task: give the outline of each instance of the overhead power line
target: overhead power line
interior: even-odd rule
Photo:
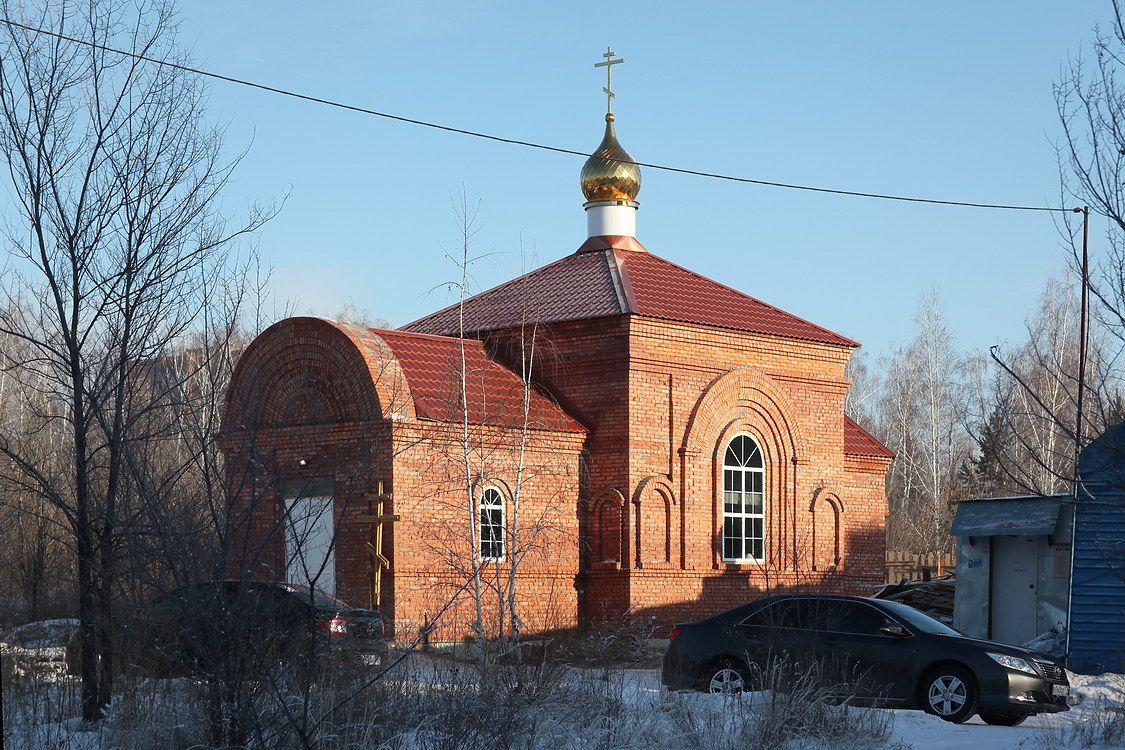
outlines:
[[[588,152],[497,135],[409,117],[272,86],[125,50],[25,24],[3,17],[0,21],[10,26],[144,62],[300,100],[394,121],[505,144],[586,158],[590,156]],[[842,189],[775,181],[717,173],[648,162],[635,162],[639,167],[730,182],[817,193],[922,204],[1018,211],[1047,212],[1063,212],[1079,210],[1057,207],[951,200]]]

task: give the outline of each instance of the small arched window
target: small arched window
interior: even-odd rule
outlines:
[[[724,455],[723,468],[723,507],[722,558],[728,562],[761,562],[765,560],[764,539],[765,504],[764,489],[764,467],[762,453],[756,442],[748,435],[738,435],[729,443]]]
[[[504,547],[505,509],[503,496],[496,488],[490,487],[485,489],[481,495],[479,513],[480,525],[479,532],[480,556],[482,561],[503,561],[505,552]]]

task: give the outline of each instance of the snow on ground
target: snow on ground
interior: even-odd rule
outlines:
[[[893,736],[907,746],[919,750],[1006,750],[1010,748],[1034,748],[1043,747],[1041,717],[1033,717],[1019,727],[998,727],[985,725],[977,716],[962,725],[952,724],[920,711],[895,710]],[[1048,736],[1058,736],[1057,730]],[[1067,747],[1061,743],[1056,747]]]
[[[1125,675],[1110,674],[1095,676],[1068,673],[1074,704],[1069,711],[1056,714],[1042,714],[1029,718],[1018,727],[1000,727],[987,725],[976,715],[963,725],[955,725],[920,711],[895,710],[894,737],[915,750],[1007,750],[1011,748],[1057,748],[1084,747],[1080,737],[1075,737],[1072,728],[1081,723],[1094,721],[1096,712],[1125,712]],[[1124,742],[1109,747],[1125,747]]]
[[[1066,712],[1055,714],[1041,714],[1030,718],[1018,727],[1002,727],[986,725],[977,715],[962,725],[950,723],[919,710],[887,709],[893,716],[892,741],[916,750],[998,750],[1043,748],[1047,750],[1088,747],[1068,729],[1077,723],[1093,720],[1095,712],[1125,712],[1125,675],[1111,674],[1092,676],[1068,673],[1076,705]],[[652,706],[662,689],[657,670],[627,670],[627,694],[640,711]],[[724,699],[717,696],[701,695],[698,700],[719,703]],[[1112,745],[1099,744],[1092,747],[1125,747],[1125,737],[1122,742]]]
[[[1101,731],[1081,731],[1114,717],[1125,725],[1125,675],[1089,676],[1070,674],[1074,704],[1069,712],[1032,717],[1019,727],[988,727],[976,716],[964,725],[951,724],[917,710],[858,709],[890,718],[890,737],[884,742],[887,747],[923,750],[1025,750],[1108,746],[1087,744],[1088,740],[1105,736]],[[676,704],[688,708],[696,727],[716,727],[713,719],[730,713],[729,698],[702,694],[670,695],[660,684],[658,669],[628,669],[624,670],[574,670],[579,679],[618,681],[621,701],[629,707],[630,721],[639,726],[650,725],[655,740],[645,746],[654,748],[686,744],[672,741],[673,731],[694,731],[682,723],[669,725],[669,712]],[[77,716],[77,684],[75,678],[49,674],[49,669],[34,670],[44,687],[39,697],[55,707],[53,721],[20,730],[9,724],[9,745],[29,748],[46,746],[96,750],[118,745],[124,733],[136,731],[129,717],[138,706],[115,704],[110,711],[110,720],[95,732],[82,732]],[[33,628],[4,632],[0,649],[29,665],[61,661],[61,642],[74,625],[66,621],[50,621]],[[168,727],[167,737],[175,734],[175,726],[188,726],[202,719],[189,710],[190,680],[145,680],[149,721]],[[473,668],[422,655],[414,655],[396,671],[405,682],[430,691],[430,700],[443,700],[440,694],[461,684]],[[558,729],[555,747],[578,747],[564,738],[582,735],[585,728],[570,723],[568,718]],[[41,700],[27,704],[28,713],[18,716],[10,712],[5,717],[30,726],[32,716],[46,708]],[[750,708],[764,704],[769,694],[755,694],[744,697]],[[1115,746],[1125,748],[1125,732],[1119,731]],[[589,746],[607,746],[596,741]]]

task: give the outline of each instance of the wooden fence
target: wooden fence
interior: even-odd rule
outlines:
[[[955,572],[956,566],[955,555],[951,553],[939,554],[921,554],[893,551],[887,550],[885,559],[886,571],[886,582],[891,583],[896,583],[905,578],[912,580],[924,580]]]

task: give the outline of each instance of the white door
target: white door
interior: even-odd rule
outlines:
[[[295,585],[313,585],[331,594],[335,594],[336,578],[334,555],[334,540],[333,497],[313,497],[289,499],[285,500],[286,526],[286,581]]]
[[[1038,594],[1037,590],[1038,560],[1036,538],[1031,536],[997,536],[993,538],[992,555],[991,640],[1017,645],[1023,644],[1037,636]]]

